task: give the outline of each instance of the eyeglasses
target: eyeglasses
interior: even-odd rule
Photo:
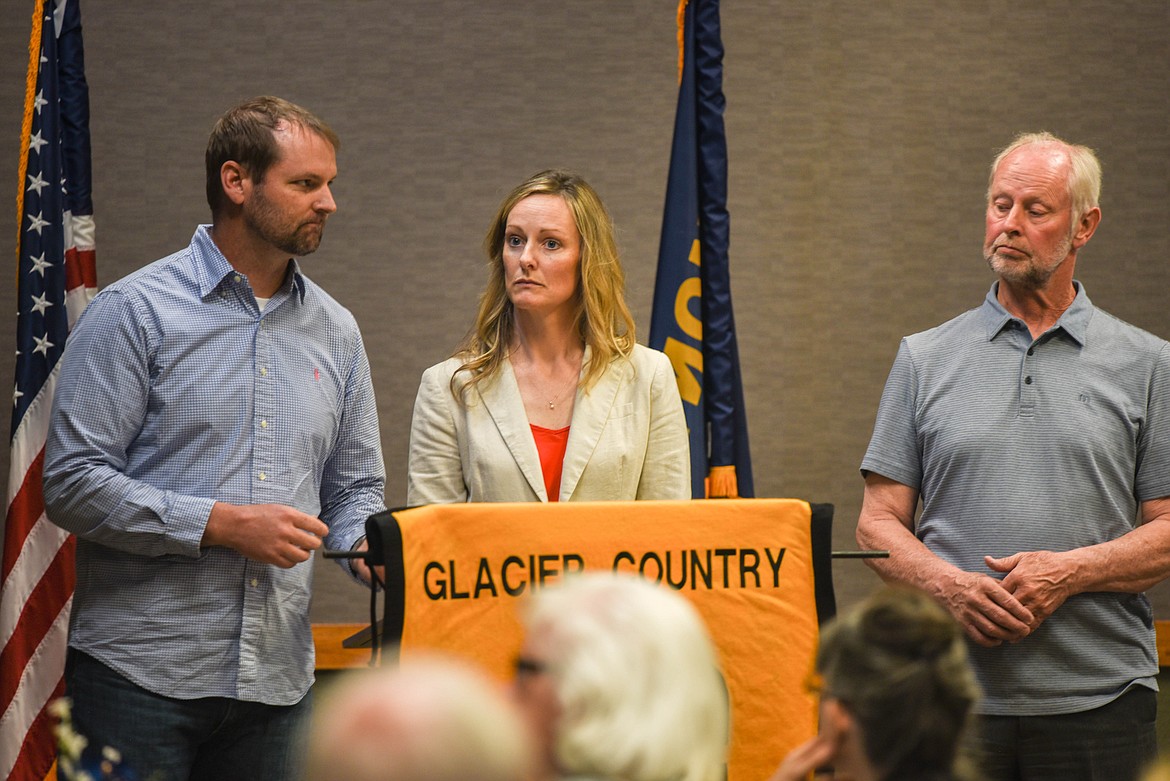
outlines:
[[[547,666],[545,663],[531,658],[520,656],[515,659],[514,664],[514,672],[517,677],[524,676],[533,676],[542,674],[546,672]]]

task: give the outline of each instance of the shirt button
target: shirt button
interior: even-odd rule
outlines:
[[[260,372],[261,377],[266,377],[266,376],[268,372],[266,367],[261,367]]]
[[[1026,355],[1030,356],[1034,355],[1035,350],[1033,349],[1035,348],[1029,348]]]
[[[250,582],[252,587],[254,588],[258,586],[258,579],[254,578],[252,578]]]
[[[1025,384],[1030,385],[1031,385],[1033,381],[1031,376],[1027,376],[1024,380]]]
[[[266,420],[263,420],[260,422],[260,426],[262,429],[266,429],[268,425]]]
[[[265,481],[266,479],[266,473],[261,471],[258,475],[258,479],[261,481]]]
[[[234,274],[233,279],[237,283],[242,281],[242,279],[240,275],[235,275]]]

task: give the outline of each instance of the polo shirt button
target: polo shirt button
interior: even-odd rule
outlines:
[[[1033,381],[1031,376],[1027,376],[1024,381],[1026,385],[1031,385]]]

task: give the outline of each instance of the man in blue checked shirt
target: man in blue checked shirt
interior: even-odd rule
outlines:
[[[329,188],[336,175],[337,134],[309,111],[277,98],[260,96],[228,111],[214,126],[206,152],[207,190],[213,224],[198,227],[189,246],[107,287],[91,303],[68,340],[56,392],[44,467],[44,491],[49,519],[77,536],[77,581],[71,618],[66,678],[75,728],[94,745],[114,746],[141,777],[165,781],[288,778],[299,763],[297,736],[308,715],[314,664],[309,609],[313,551],[322,545],[340,551],[363,545],[364,520],[384,507],[384,471],[371,375],[362,339],[353,316],[302,273],[296,258],[317,250],[327,218],[337,209]],[[355,576],[369,579],[364,563],[353,562]]]

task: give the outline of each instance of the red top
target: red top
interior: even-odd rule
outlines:
[[[558,501],[564,459],[570,427],[554,430],[530,424],[539,456],[547,495],[550,502]]]

